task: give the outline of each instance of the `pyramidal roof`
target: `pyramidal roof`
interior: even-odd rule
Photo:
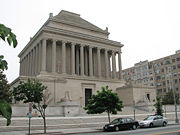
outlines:
[[[52,18],[63,23],[79,27],[95,31],[100,32],[105,34],[109,34],[107,30],[103,30],[100,28],[94,25],[80,17],[80,14],[78,14],[70,12],[63,10],[58,14]]]

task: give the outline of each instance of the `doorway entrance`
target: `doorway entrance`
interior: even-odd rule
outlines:
[[[92,89],[88,88],[85,88],[85,107],[88,103],[88,99],[90,99],[92,95]]]

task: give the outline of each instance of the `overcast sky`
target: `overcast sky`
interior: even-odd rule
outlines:
[[[146,60],[151,61],[163,57],[174,54],[176,50],[180,50],[180,0],[1,0],[0,5],[0,22],[11,28],[14,33],[16,34],[18,42],[18,46],[15,48],[9,47],[7,43],[0,41],[0,54],[5,56],[5,58],[8,62],[8,70],[5,72],[7,76],[9,82],[11,82],[18,77],[19,73],[19,59],[17,56],[20,52],[27,44],[29,41],[45,22],[49,18],[49,13],[53,13],[53,15],[57,15],[61,10],[64,10],[80,14],[82,18],[103,29],[107,27],[110,33],[109,39],[120,42],[125,45],[122,49],[122,65],[123,69],[131,67],[137,62]]]

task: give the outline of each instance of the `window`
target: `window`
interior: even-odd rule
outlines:
[[[164,72],[164,68],[163,69],[162,67],[161,72]]]
[[[156,79],[159,80],[162,78],[160,76],[156,76]]]
[[[177,76],[176,72],[174,72],[173,75],[176,76]]]
[[[165,79],[165,75],[163,74],[161,77],[162,81],[163,80]]]
[[[172,62],[175,62],[175,59],[172,59]]]
[[[160,72],[159,68],[157,71],[156,69],[156,73],[159,74]]]
[[[180,68],[180,64],[179,63],[177,67]]]
[[[146,94],[147,99],[150,101],[150,94]]]
[[[177,69],[176,68],[176,65],[173,65],[173,70]]]
[[[166,92],[166,88],[164,88],[163,91]]]
[[[166,64],[170,64],[170,61],[168,60],[164,63]]]
[[[178,72],[178,76],[180,76],[180,72]]]
[[[179,57],[175,59],[178,61],[180,61],[180,57]]]
[[[177,79],[174,80],[175,84],[177,84]]]
[[[167,85],[166,84],[165,80],[164,82],[163,80],[163,86]]]

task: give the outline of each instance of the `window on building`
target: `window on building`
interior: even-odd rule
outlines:
[[[178,76],[180,76],[180,72],[178,72]]]
[[[166,88],[163,88],[163,92],[166,92]]]
[[[175,72],[174,71],[173,76],[177,76],[177,73]]]
[[[163,69],[162,67],[161,72],[164,72],[164,68]]]
[[[163,80],[165,79],[165,75],[163,74],[161,77],[162,81]]]
[[[178,80],[177,82],[177,79],[174,79],[175,84],[177,84]]]
[[[170,61],[168,60],[166,60],[165,64],[170,64]]]
[[[180,57],[179,57],[175,59],[178,61],[180,61]]]
[[[159,80],[162,78],[160,76],[156,76],[156,79]]]
[[[164,82],[163,80],[163,86],[167,85],[166,84],[165,80]]]
[[[162,93],[162,89],[157,89],[158,93]]]
[[[173,65],[173,70],[177,69],[176,68],[176,65]]]
[[[161,85],[160,81],[158,84],[157,82],[157,87],[161,86]]]
[[[175,62],[175,59],[172,59],[172,62]]]
[[[159,68],[157,71],[156,69],[156,73],[159,74],[160,72]]]
[[[147,99],[150,101],[150,94],[146,94]]]
[[[180,68],[180,64],[179,63],[177,67]]]

